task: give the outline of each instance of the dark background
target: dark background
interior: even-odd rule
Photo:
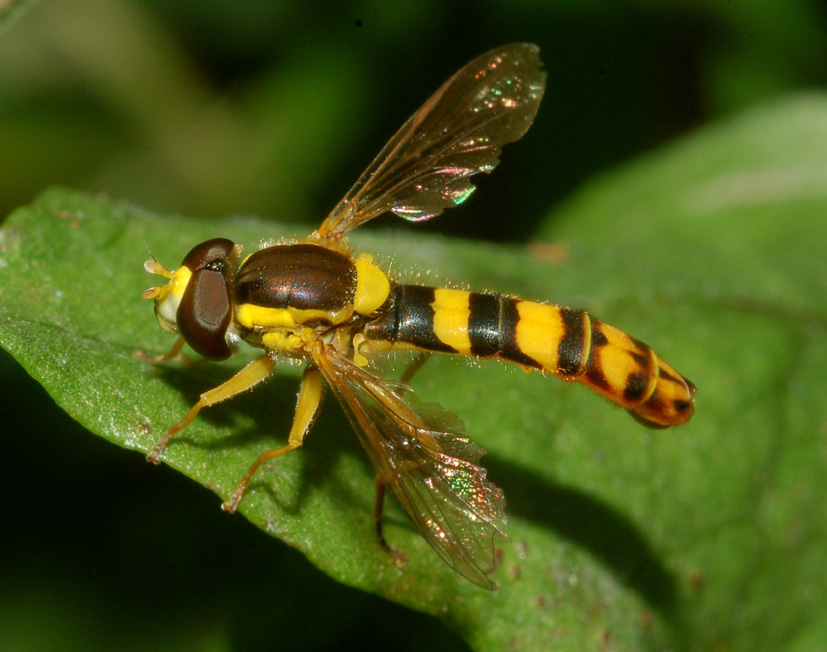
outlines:
[[[485,50],[516,40],[538,43],[549,75],[546,96],[534,126],[520,143],[506,147],[502,164],[463,208],[426,227],[469,238],[526,241],[552,208],[589,178],[703,125],[775,96],[827,82],[827,17],[821,3],[800,1],[617,3],[528,0],[517,2],[303,2],[196,2],[192,0],[57,0],[37,3],[0,31],[0,216],[5,214],[57,183],[130,200],[151,210],[201,216],[248,214],[316,226],[395,130],[451,73]],[[0,463],[4,515],[0,548],[0,627],[12,649],[303,649],[462,649],[463,644],[435,620],[335,583],[291,550],[239,519],[222,515],[216,497],[167,468],[148,466],[140,455],[118,449],[80,429],[7,355],[2,353],[0,417],[5,444]]]

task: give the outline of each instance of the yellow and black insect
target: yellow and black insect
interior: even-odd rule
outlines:
[[[239,246],[225,239],[208,240],[192,249],[173,273],[153,260],[145,264],[147,271],[169,278],[169,284],[145,291],[144,298],[153,298],[161,329],[180,335],[171,352],[156,361],[177,357],[185,342],[207,359],[225,360],[244,342],[265,351],[226,382],[202,395],[194,407],[157,442],[147,458],[156,464],[171,438],[192,422],[200,410],[248,390],[268,376],[282,355],[306,362],[293,423],[286,446],[261,453],[222,508],[233,513],[258,466],[300,446],[320,406],[323,377],[339,400],[382,479],[389,485],[425,539],[452,568],[476,584],[489,588],[494,562],[493,538],[504,521],[504,497],[478,463],[484,451],[470,441],[458,419],[441,409],[419,403],[407,385],[382,379],[369,369],[373,355],[402,350],[446,353],[504,360],[584,384],[624,408],[645,425],[657,428],[685,423],[693,415],[693,385],[639,341],[581,311],[506,296],[398,283],[373,263],[369,255],[353,255],[344,234],[389,211],[411,221],[427,220],[462,202],[474,191],[469,177],[495,168],[502,145],[520,138],[531,125],[543,95],[545,80],[536,45],[512,44],[482,55],[457,72],[402,126],[320,227],[303,242],[267,246],[242,259]]]

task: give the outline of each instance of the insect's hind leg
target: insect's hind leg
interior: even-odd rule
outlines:
[[[407,367],[401,377],[400,382],[408,384],[419,370],[425,364],[432,354],[430,351],[419,351],[417,354]]]
[[[383,530],[382,517],[383,508],[386,489],[386,482],[383,476],[379,473],[377,473],[375,482],[376,486],[376,494],[373,513],[375,533],[380,546],[387,554],[391,556],[397,566],[401,566],[404,562],[406,558],[405,553],[394,549],[386,541]]]
[[[404,564],[406,557],[405,553],[391,547],[384,536],[382,516],[387,483],[381,473],[377,473],[375,482],[376,488],[376,494],[373,513],[375,535],[381,548],[391,557],[396,565],[400,566]],[[431,352],[425,351],[419,351],[400,377],[400,382],[407,384],[431,356]]]
[[[308,366],[305,370],[298,396],[298,400],[293,422],[286,446],[262,452],[248,470],[245,476],[236,488],[229,499],[222,504],[222,509],[231,513],[235,512],[253,475],[262,464],[270,460],[281,456],[301,446],[304,438],[317,414],[322,399],[322,376],[318,367]]]

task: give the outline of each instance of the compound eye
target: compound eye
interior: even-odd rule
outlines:
[[[200,354],[212,360],[220,361],[230,357],[233,353],[226,341],[227,331],[232,321],[233,310],[231,293],[232,275],[232,265],[230,259],[234,244],[226,239],[213,239],[200,244],[188,253],[182,264],[192,271],[177,312],[177,322],[180,333],[191,347]]]

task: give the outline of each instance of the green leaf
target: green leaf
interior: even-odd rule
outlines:
[[[3,0],[0,4],[0,34],[11,25],[16,19],[20,18],[27,9],[37,2],[37,0]]]
[[[621,325],[644,324],[643,338],[669,352],[669,359],[698,385],[696,417],[685,429],[658,435],[659,445],[646,456],[636,455],[643,480],[651,492],[643,503],[623,509],[644,523],[669,572],[683,587],[677,618],[690,649],[795,650],[827,646],[827,597],[823,589],[827,575],[827,412],[824,396],[827,345],[827,95],[801,96],[761,107],[697,134],[586,187],[557,213],[543,235],[570,245],[570,259],[593,305],[605,302],[607,317],[621,306],[630,310]]]
[[[483,462],[506,494],[512,543],[503,543],[497,592],[480,590],[444,566],[395,504],[387,504],[386,536],[409,559],[397,569],[376,544],[372,529],[373,472],[335,401],[328,401],[303,448],[269,465],[254,481],[240,509],[257,526],[297,548],[333,578],[440,617],[478,650],[529,649],[811,649],[827,641],[825,610],[827,418],[822,400],[827,286],[827,163],[827,99],[813,96],[755,111],[699,135],[584,189],[549,222],[543,246],[501,247],[422,236],[406,225],[386,234],[356,233],[351,240],[408,280],[421,270],[429,281],[458,283],[581,307],[643,340],[698,385],[696,417],[680,429],[650,432],[585,389],[494,363],[475,365],[433,355],[413,382],[423,401],[438,401],[465,421],[474,440],[489,451]],[[221,235],[252,247],[262,238],[303,235],[252,219],[203,220],[155,216],[126,204],[55,189],[13,215],[0,233],[0,342],[68,413],[94,433],[141,454],[207,390],[231,375],[244,360],[220,364],[148,366],[133,354],[137,348],[160,354],[171,346],[139,292],[156,282],[141,269],[148,245],[161,263],[174,267],[195,242]],[[255,391],[205,411],[165,452],[164,461],[226,498],[260,450],[282,444],[294,409],[299,369],[287,367]]]

